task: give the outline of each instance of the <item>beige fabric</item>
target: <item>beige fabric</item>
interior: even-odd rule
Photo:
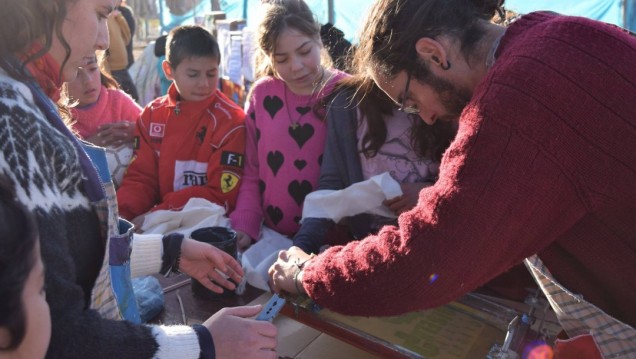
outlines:
[[[129,44],[132,38],[130,29],[123,15],[119,12],[115,12],[108,17],[107,22],[110,42],[109,49],[108,63],[110,71],[126,70],[128,63],[128,56],[126,48],[127,44]]]

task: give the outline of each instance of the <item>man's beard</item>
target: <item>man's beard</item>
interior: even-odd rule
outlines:
[[[422,82],[430,86],[438,95],[441,103],[446,111],[444,115],[439,117],[438,120],[447,121],[457,120],[463,110],[471,99],[472,93],[467,89],[458,87],[457,85],[444,78],[435,75],[427,69],[427,73]]]

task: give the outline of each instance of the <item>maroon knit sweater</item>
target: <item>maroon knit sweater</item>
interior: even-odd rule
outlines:
[[[399,227],[386,227],[376,236],[328,250],[305,268],[303,286],[319,305],[345,314],[372,316],[392,315],[439,306],[473,290],[536,252],[560,283],[625,323],[636,326],[636,39],[615,27],[585,19],[534,12],[523,17],[511,25],[502,39],[495,64],[477,88],[471,101],[462,114],[457,137],[443,158],[439,182],[421,192],[418,206],[399,217]]]

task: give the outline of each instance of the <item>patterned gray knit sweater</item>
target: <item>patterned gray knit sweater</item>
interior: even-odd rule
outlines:
[[[50,306],[52,323],[52,338],[47,358],[197,358],[199,354],[198,340],[193,330],[186,326],[166,327],[155,327],[133,324],[129,322],[103,319],[96,311],[88,309],[91,298],[91,292],[103,261],[106,245],[100,231],[99,221],[89,202],[83,187],[81,166],[73,143],[53,127],[34,103],[32,94],[27,86],[9,77],[4,71],[0,70],[0,172],[13,181],[19,200],[35,212],[40,232],[41,251],[46,270],[47,300]]]

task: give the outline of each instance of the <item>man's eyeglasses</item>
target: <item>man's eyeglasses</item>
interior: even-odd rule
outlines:
[[[405,88],[402,94],[402,98],[401,101],[400,106],[398,109],[399,111],[404,112],[410,115],[419,115],[420,111],[415,105],[407,106],[405,106],[405,102],[408,96],[407,96],[410,84],[411,76],[411,75],[410,71],[407,75],[407,79]]]

